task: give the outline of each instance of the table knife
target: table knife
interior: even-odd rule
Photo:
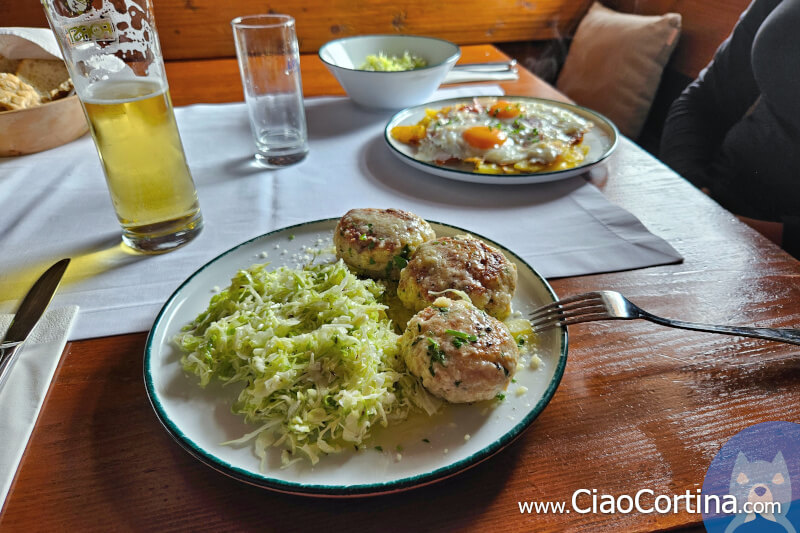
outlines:
[[[58,287],[65,271],[70,261],[68,257],[57,262],[41,275],[25,296],[6,333],[5,337],[0,345],[0,387],[1,389],[17,357],[21,347],[31,331],[43,315]]]

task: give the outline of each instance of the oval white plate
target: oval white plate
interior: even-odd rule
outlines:
[[[148,395],[158,417],[167,430],[188,452],[207,465],[225,474],[248,483],[283,492],[340,497],[394,492],[438,481],[472,466],[496,453],[520,435],[541,412],[552,397],[561,379],[567,360],[567,334],[565,328],[553,329],[539,335],[537,352],[543,363],[535,370],[528,365],[517,373],[502,402],[482,402],[471,405],[447,405],[443,412],[431,417],[415,415],[402,423],[374,431],[367,449],[325,456],[313,468],[306,460],[281,469],[279,449],[274,447],[263,472],[250,443],[242,446],[226,446],[219,444],[240,437],[258,427],[246,424],[241,416],[232,414],[229,407],[240,391],[238,384],[225,387],[213,382],[205,389],[199,388],[196,376],[185,375],[180,364],[180,352],[171,341],[182,327],[206,309],[214,290],[228,286],[236,271],[256,263],[270,262],[272,267],[301,265],[306,247],[329,246],[337,219],[328,219],[280,229],[241,244],[215,258],[188,278],[167,301],[157,318],[147,340],[144,363],[144,376]],[[547,282],[512,252],[493,242],[518,266],[519,280],[513,303],[514,309],[526,314],[537,306],[554,301],[555,295]],[[465,230],[437,223],[430,223],[439,236],[463,234]],[[518,394],[518,387],[528,388],[526,392]]]
[[[616,126],[608,119],[595,111],[579,106],[547,99],[517,96],[490,97],[480,96],[476,97],[461,97],[432,102],[404,109],[393,116],[389,121],[384,132],[384,138],[392,153],[405,163],[424,172],[438,176],[460,181],[488,184],[524,184],[550,182],[567,178],[584,173],[607,158],[617,147],[619,134]],[[589,146],[589,152],[585,160],[578,166],[570,169],[556,171],[509,175],[485,174],[455,168],[422,161],[415,159],[416,148],[393,139],[390,134],[392,128],[399,125],[412,125],[417,123],[424,117],[426,109],[434,109],[471,102],[475,99],[482,101],[492,102],[501,99],[512,102],[536,102],[565,109],[594,122],[595,126],[584,135],[584,143]]]

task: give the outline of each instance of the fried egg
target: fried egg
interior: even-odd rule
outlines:
[[[582,161],[588,150],[580,146],[584,133],[593,127],[593,123],[563,108],[538,102],[516,102],[503,100],[481,101],[477,99],[472,103],[443,108],[439,110],[427,110],[425,118],[416,125],[395,127],[392,131],[393,137],[401,142],[417,145],[416,158],[422,161],[443,164],[465,162],[473,164],[478,172],[520,173],[574,167]]]

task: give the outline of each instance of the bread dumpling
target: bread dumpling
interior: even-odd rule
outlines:
[[[509,261],[501,251],[471,236],[462,235],[454,237],[442,237],[419,246],[401,273],[397,293],[404,305],[415,311],[421,310],[432,303],[444,290],[453,289],[465,292],[475,306],[502,320],[509,315],[517,281],[517,272],[515,264]]]
[[[515,339],[503,323],[463,300],[454,301],[440,296],[431,306],[424,309],[411,318],[401,339],[401,353],[410,372],[421,379],[424,387],[433,394],[453,403],[462,403],[492,399],[505,390],[513,377],[518,364],[519,352]]]
[[[339,221],[334,232],[334,243],[337,256],[360,274],[376,278],[398,279],[402,268],[407,264],[408,259],[418,246],[435,238],[435,233],[426,221],[415,214],[398,209],[386,209],[363,208],[349,210]]]

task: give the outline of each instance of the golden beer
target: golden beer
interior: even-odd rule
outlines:
[[[202,222],[195,187],[185,159],[168,91],[160,83],[146,80],[103,81],[92,85],[83,101],[92,132],[105,172],[112,201],[123,230],[123,239],[129,246],[142,251],[156,252],[171,249],[191,239],[200,229]]]

